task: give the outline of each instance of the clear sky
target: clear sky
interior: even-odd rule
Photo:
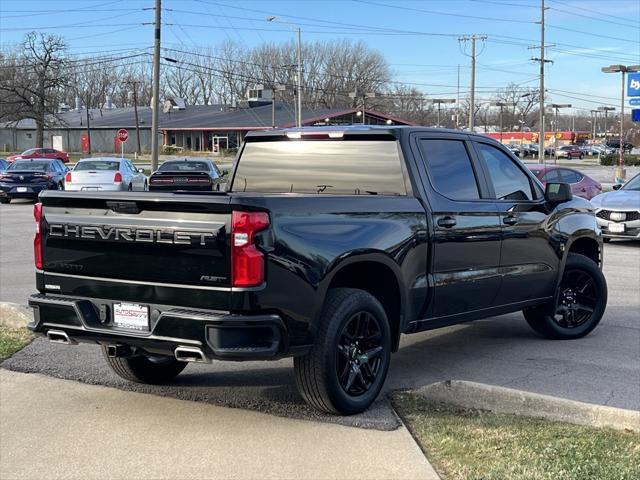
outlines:
[[[398,80],[410,83],[431,96],[456,96],[458,64],[461,72],[461,90],[469,90],[469,59],[456,36],[483,33],[489,37],[478,45],[477,96],[489,100],[494,90],[513,81],[525,87],[537,87],[538,64],[528,60],[540,52],[527,47],[540,42],[540,0],[163,0],[163,47],[213,46],[229,38],[249,47],[264,42],[284,42],[292,39],[292,34],[285,26],[266,22],[265,17],[272,14],[302,28],[303,41],[316,40],[324,41],[342,37],[362,40],[385,55]],[[551,100],[587,109],[608,104],[619,106],[620,76],[601,73],[600,67],[615,63],[640,65],[640,0],[546,0],[547,43],[556,45],[548,48],[546,55],[555,62],[547,65],[547,86]],[[0,43],[4,46],[15,44],[30,30],[45,31],[62,35],[68,40],[72,54],[126,53],[128,49],[151,47],[153,40],[153,0],[0,0]]]

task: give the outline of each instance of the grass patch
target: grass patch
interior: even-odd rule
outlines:
[[[431,402],[417,395],[406,393],[398,393],[393,398],[394,405],[435,468],[445,479],[466,480],[556,480],[585,480],[589,479],[608,480],[640,479],[640,434],[609,429],[602,429],[531,418],[466,409]]]
[[[27,328],[11,328],[3,326],[0,326],[0,361],[3,361],[8,358],[31,342],[33,340],[34,336]]]

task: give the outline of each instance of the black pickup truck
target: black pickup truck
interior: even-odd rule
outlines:
[[[308,404],[327,412],[350,414],[366,409],[377,397],[387,374],[391,353],[397,349],[402,335],[521,310],[533,330],[551,339],[580,339],[596,327],[606,308],[607,288],[602,272],[602,240],[590,202],[572,196],[567,184],[541,184],[505,147],[487,137],[463,132],[410,127],[350,127],[259,131],[247,135],[224,192],[174,193],[139,192],[101,193],[44,192],[35,206],[35,256],[37,293],[29,298],[35,317],[29,328],[61,343],[93,342],[101,345],[107,362],[118,375],[135,382],[163,383],[172,380],[190,361],[274,359],[293,356],[297,387]]]

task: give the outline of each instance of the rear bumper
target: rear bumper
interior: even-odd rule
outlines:
[[[40,294],[29,297],[29,304],[34,310],[34,320],[27,327],[37,333],[45,334],[49,331],[64,332],[72,343],[78,342],[97,343],[105,345],[125,345],[143,353],[162,355],[174,355],[177,347],[192,347],[201,350],[207,359],[242,360],[276,359],[304,352],[305,348],[290,348],[288,333],[284,323],[278,315],[271,314],[253,315],[237,315],[226,312],[150,304],[150,330],[144,332],[116,327],[112,322],[112,310],[113,300],[104,300]]]
[[[68,191],[98,192],[128,191],[128,184],[122,183],[93,184],[85,183],[87,184],[80,183],[76,183],[73,182],[69,183],[65,183],[65,190]]]
[[[5,185],[0,184],[0,197],[19,198],[37,198],[37,197],[41,191],[50,189],[48,184],[36,185],[22,185],[19,187],[18,186],[3,184]],[[24,188],[28,190],[24,192],[18,192],[18,188]]]

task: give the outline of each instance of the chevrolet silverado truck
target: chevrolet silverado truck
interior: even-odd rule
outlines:
[[[415,127],[366,127],[348,126],[259,131],[247,135],[225,189],[219,192],[137,192],[103,193],[44,191],[34,209],[36,232],[34,243],[37,293],[29,298],[35,314],[30,329],[62,344],[99,343],[113,372],[132,382],[168,383],[191,362],[270,360],[293,356],[296,384],[305,402],[322,411],[349,415],[369,408],[382,389],[393,353],[403,335],[518,311],[538,334],[550,339],[577,339],[593,331],[604,314],[608,289],[602,271],[602,237],[590,202],[572,196],[569,185],[548,183],[545,189],[508,149],[490,138],[465,132]]]

